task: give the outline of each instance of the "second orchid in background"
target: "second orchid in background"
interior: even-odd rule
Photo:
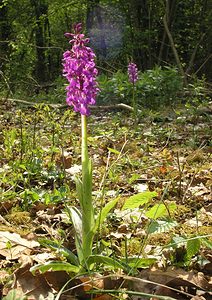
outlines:
[[[129,81],[134,84],[135,84],[138,79],[138,69],[136,64],[131,62],[130,64],[129,62],[128,69]]]

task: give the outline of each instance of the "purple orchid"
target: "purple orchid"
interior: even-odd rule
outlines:
[[[128,69],[129,81],[134,84],[135,84],[135,83],[138,79],[138,69],[136,64],[131,62],[130,64],[129,62]]]
[[[63,55],[63,74],[68,80],[69,84],[66,89],[67,93],[66,101],[68,105],[73,106],[75,111],[79,112],[83,115],[90,115],[89,105],[94,105],[97,93],[99,90],[97,86],[96,75],[97,77],[98,72],[95,66],[95,55],[92,49],[85,44],[89,43],[89,39],[85,38],[84,34],[80,33],[82,29],[82,24],[80,23],[74,26],[74,33],[65,33],[65,36],[70,39],[69,43],[72,44],[71,50],[66,51]]]

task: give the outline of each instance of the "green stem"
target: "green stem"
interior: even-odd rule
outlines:
[[[94,212],[92,200],[92,168],[91,161],[88,156],[87,133],[87,117],[81,114],[82,136],[82,150],[81,154],[82,166],[82,199],[81,203],[82,215],[82,247],[84,262],[92,253],[93,238],[94,220]]]
[[[36,134],[37,118],[37,109],[34,113],[33,118],[33,132],[32,143],[32,147],[31,160],[33,160],[35,155],[36,145]]]
[[[82,136],[82,147],[81,151],[82,150],[81,154],[82,156],[81,155],[82,163],[82,171],[86,172],[85,171],[87,164],[87,162],[89,158],[88,159],[88,154],[87,137],[87,117],[85,115],[81,115],[81,126],[82,134],[81,132]]]
[[[20,133],[21,147],[20,160],[22,164],[24,150],[24,146],[23,135],[23,123],[22,112],[20,112]]]
[[[135,97],[135,85],[133,82],[133,89],[132,93],[133,93],[132,97],[133,107],[134,119],[136,125],[137,123],[137,103]]]
[[[55,125],[53,122],[52,129],[52,151],[51,158],[51,162],[53,162],[55,157]]]

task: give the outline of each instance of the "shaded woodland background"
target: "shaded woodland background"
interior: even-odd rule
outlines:
[[[62,53],[69,47],[63,32],[71,31],[71,26],[77,22],[82,22],[86,33],[91,39],[90,45],[94,48],[97,55],[97,65],[101,74],[110,75],[118,70],[126,72],[128,62],[131,60],[135,61],[142,72],[153,69],[157,66],[166,67],[176,67],[185,85],[192,80],[197,77],[209,83],[211,76],[211,42],[212,38],[211,23],[211,2],[207,0],[188,0],[184,1],[176,0],[159,1],[149,0],[84,0],[80,1],[46,0],[0,0],[0,81],[1,93],[9,95],[30,95],[49,92],[64,83],[61,75],[62,69],[61,63]]]
[[[211,236],[212,214],[212,180],[211,176],[212,162],[211,150],[212,143],[211,60],[212,20],[210,0],[11,0],[0,0],[0,295],[4,300],[19,299],[60,299],[101,299],[88,289],[88,282],[100,294],[99,288],[113,289],[119,299],[126,299],[126,290],[146,293],[147,297],[161,295],[174,299],[211,300],[212,241]],[[88,141],[89,153],[93,162],[93,200],[98,227],[93,254],[96,261],[91,261],[92,266],[82,278],[75,242],[80,240],[80,229],[74,241],[74,227],[71,218],[71,208],[80,217],[78,196],[76,192],[75,178],[81,175],[80,115],[65,106],[66,80],[62,75],[62,55],[69,47],[68,41],[64,36],[76,22],[82,22],[86,36],[90,37],[90,44],[97,56],[96,61],[99,72],[98,81],[101,90],[89,120]],[[128,81],[127,66],[130,61],[135,61],[139,69],[138,80],[134,86]],[[136,114],[131,114],[133,99],[138,103],[138,124]],[[94,287],[97,273],[103,284]],[[109,291],[106,299],[113,299]],[[117,258],[121,265],[113,264]],[[35,277],[31,272],[34,265]],[[38,272],[43,269],[44,275]]]

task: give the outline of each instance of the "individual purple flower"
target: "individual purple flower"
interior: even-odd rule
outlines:
[[[79,112],[83,115],[90,115],[89,105],[94,105],[97,93],[99,90],[97,84],[96,77],[98,72],[95,66],[95,55],[92,49],[85,45],[89,42],[89,38],[85,38],[84,34],[80,33],[82,29],[81,23],[74,25],[74,33],[65,33],[65,36],[70,39],[69,43],[72,45],[71,50],[66,51],[63,55],[63,74],[68,80],[69,84],[66,88],[67,92],[66,101],[68,105],[73,106],[75,111]]]
[[[138,79],[138,69],[136,64],[131,62],[132,63],[129,63],[128,67],[128,71],[129,81],[134,84],[135,84],[135,83]]]

